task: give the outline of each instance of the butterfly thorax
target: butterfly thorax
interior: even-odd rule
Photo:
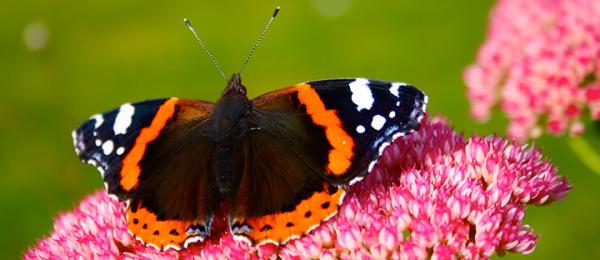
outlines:
[[[213,128],[212,139],[217,143],[225,141],[235,141],[241,137],[246,132],[249,127],[247,123],[247,118],[252,109],[252,106],[246,95],[246,88],[241,83],[241,79],[239,74],[234,74],[225,89],[221,98],[216,105],[212,116]]]

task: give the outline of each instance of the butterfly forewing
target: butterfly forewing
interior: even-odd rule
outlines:
[[[122,162],[126,156],[130,153],[142,129],[149,127],[161,106],[163,106],[168,99],[155,99],[131,104],[127,103],[118,108],[102,114],[96,114],[84,123],[72,133],[74,143],[77,154],[83,162],[93,165],[100,172],[109,192],[116,195],[121,199],[126,199],[129,195],[120,187],[120,174],[122,167]]]
[[[323,80],[309,83],[320,98],[327,110],[334,111],[342,124],[342,129],[354,141],[352,163],[344,173],[338,176],[342,182],[349,182],[356,178],[360,179],[370,169],[381,153],[383,148],[395,138],[402,136],[417,130],[425,113],[428,97],[420,90],[407,84],[399,82],[389,82],[360,78],[356,79]]]
[[[380,155],[379,150],[393,139],[418,129],[420,121],[424,115],[428,97],[420,90],[405,83],[360,79],[332,79],[298,84],[289,88],[268,93],[253,100],[257,113],[262,114],[262,121],[277,127],[287,138],[281,138],[288,148],[301,155],[303,160],[308,160],[313,168],[319,169],[319,174],[334,184],[347,184],[353,179],[366,174],[369,165]],[[312,152],[305,151],[307,146]]]

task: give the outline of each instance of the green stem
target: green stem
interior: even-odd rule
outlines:
[[[571,148],[574,152],[585,165],[600,177],[600,156],[596,152],[590,145],[588,142],[581,137],[575,138],[569,138],[568,143]]]

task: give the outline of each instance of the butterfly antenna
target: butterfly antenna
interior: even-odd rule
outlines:
[[[200,44],[201,46],[212,62],[218,70],[223,78],[227,81],[227,78],[221,67],[213,55],[210,51],[205,45],[196,31],[189,21],[185,18],[184,17],[184,22]]]
[[[250,51],[240,71],[241,76],[244,72],[257,47],[258,47],[266,33],[270,26],[273,21],[277,15],[281,7],[277,6],[269,20],[267,24],[259,36],[258,40],[256,42]]]

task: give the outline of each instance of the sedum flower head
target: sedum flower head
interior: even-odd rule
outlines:
[[[558,176],[555,168],[543,159],[539,150],[505,141],[498,137],[472,137],[466,140],[451,129],[443,119],[437,118],[431,120],[423,119],[421,130],[396,141],[386,148],[377,165],[363,181],[352,186],[338,214],[302,238],[292,241],[281,247],[266,245],[257,248],[234,240],[228,230],[224,219],[217,219],[210,239],[181,251],[168,250],[163,252],[142,245],[130,237],[126,230],[125,207],[102,191],[87,197],[75,210],[57,217],[52,235],[42,240],[24,255],[28,259],[61,257],[80,258],[161,258],[238,259],[242,258],[259,259],[280,257],[284,259],[309,258],[338,259],[452,259],[456,258],[485,259],[496,253],[501,255],[507,252],[526,254],[534,250],[537,237],[529,226],[522,223],[526,205],[545,205],[563,197],[570,188],[563,177]]]
[[[600,2],[593,0],[500,0],[492,11],[487,38],[479,51],[476,63],[465,70],[464,76],[471,105],[471,113],[476,119],[485,120],[490,116],[491,108],[498,103],[510,121],[508,135],[521,140],[538,137],[544,127],[551,134],[558,135],[568,132],[574,135],[581,134],[584,128],[580,117],[589,113],[594,120],[600,119],[600,83],[597,79],[600,71],[600,15]]]

